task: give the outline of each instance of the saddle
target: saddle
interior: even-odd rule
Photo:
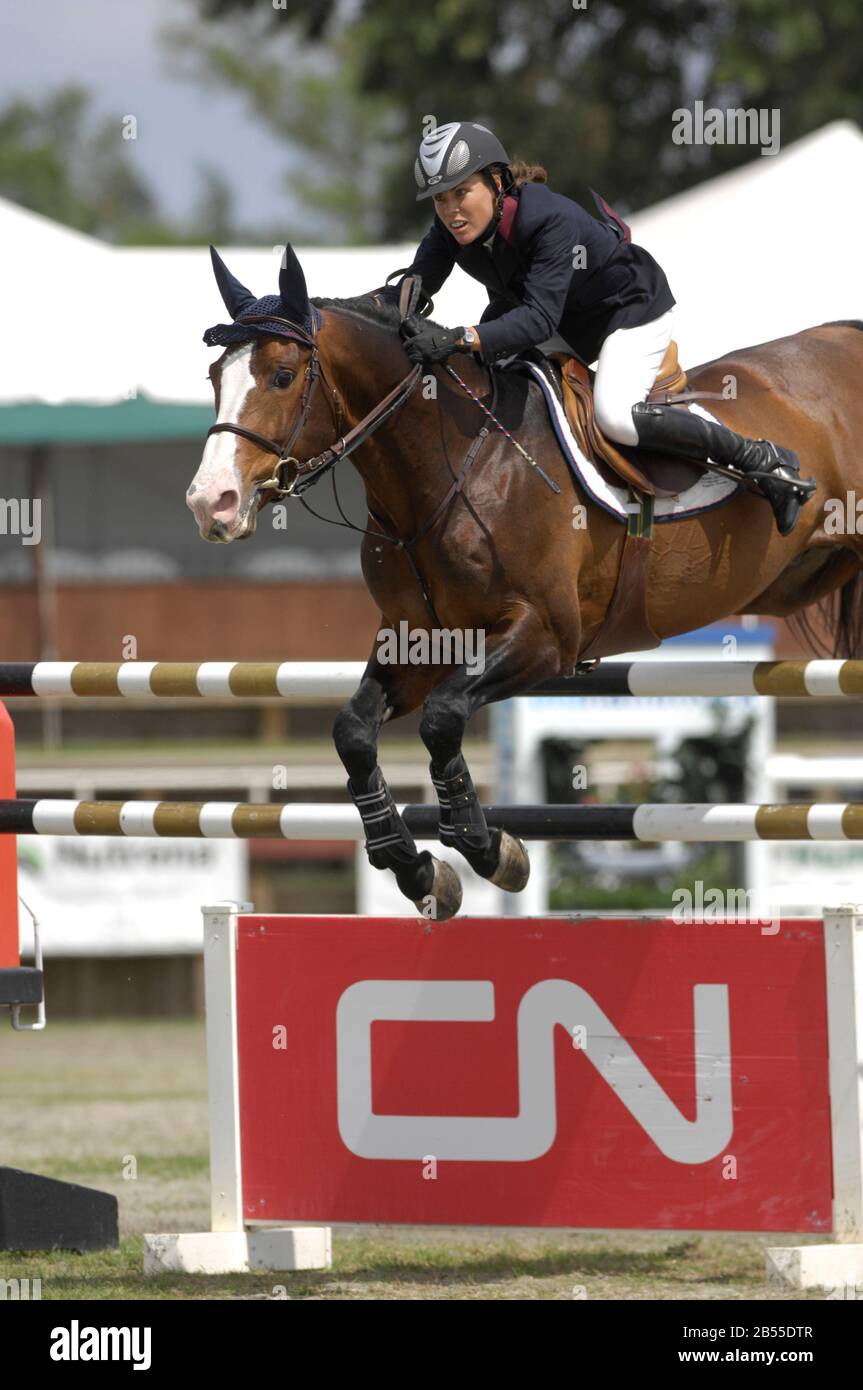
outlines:
[[[697,464],[613,442],[604,435],[595,418],[593,402],[592,373],[578,358],[553,354],[561,369],[564,403],[568,421],[580,448],[610,483],[623,482],[638,492],[653,497],[676,496],[697,481],[703,471]],[[696,398],[696,393],[687,390],[687,375],[679,363],[677,344],[673,339],[669,344],[648,401],[662,405]]]

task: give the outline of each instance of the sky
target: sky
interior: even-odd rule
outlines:
[[[197,11],[188,0],[0,0],[0,106],[19,96],[37,103],[47,92],[74,80],[92,92],[92,116],[135,114],[138,120],[138,140],[130,143],[130,154],[171,218],[189,216],[202,187],[197,172],[204,162],[214,166],[240,196],[234,212],[244,225],[270,222],[287,211],[286,196],[280,189],[282,175],[291,162],[288,149],[248,114],[244,99],[220,88],[207,92],[199,82],[172,77],[157,33],[164,24],[188,22]]]

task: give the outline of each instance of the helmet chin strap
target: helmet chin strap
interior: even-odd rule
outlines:
[[[485,242],[495,230],[503,213],[504,199],[506,195],[506,189],[501,179],[501,187],[498,189],[491,175],[485,174],[490,183],[495,197],[495,208],[491,219],[477,239],[479,243]]]

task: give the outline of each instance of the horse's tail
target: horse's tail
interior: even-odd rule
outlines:
[[[863,569],[855,574],[831,594],[786,619],[787,624],[792,633],[816,655],[838,658],[863,658]]]

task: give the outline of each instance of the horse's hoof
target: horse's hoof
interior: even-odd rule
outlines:
[[[505,832],[501,833],[500,854],[497,868],[489,881],[496,886],[508,892],[518,892],[524,889],[528,881],[530,873],[530,861],[524,845],[521,840]]]
[[[434,877],[432,887],[429,893],[419,900],[415,900],[415,905],[420,913],[431,920],[444,921],[457,914],[462,904],[462,887],[458,875],[449,864],[432,856],[434,867]]]

